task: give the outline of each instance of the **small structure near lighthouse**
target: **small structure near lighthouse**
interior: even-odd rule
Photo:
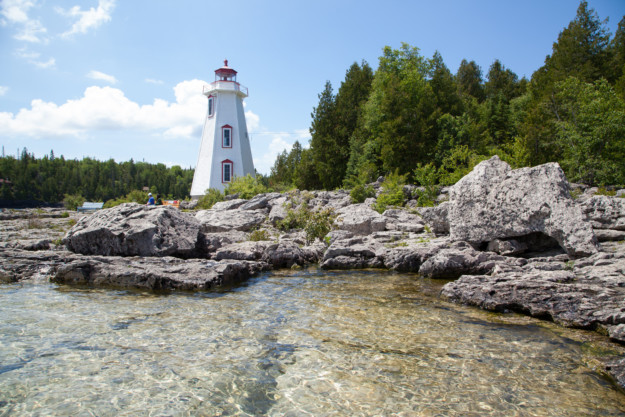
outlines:
[[[235,177],[255,174],[245,117],[243,107],[243,99],[248,96],[248,90],[237,82],[236,76],[238,72],[228,66],[228,61],[224,60],[224,66],[215,71],[215,81],[203,88],[203,93],[207,98],[207,113],[203,129],[201,143],[190,194],[193,199],[197,199],[206,193],[206,189],[213,188],[223,191],[225,187]]]

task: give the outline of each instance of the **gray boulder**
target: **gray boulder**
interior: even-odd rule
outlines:
[[[263,223],[267,216],[266,210],[253,210],[231,209],[226,211],[213,209],[199,211],[194,217],[200,222],[200,231],[203,233],[212,233],[225,232],[233,230],[244,231],[249,231]]]
[[[430,226],[432,232],[438,235],[444,235],[449,234],[450,230],[448,215],[449,217],[449,201],[445,201],[433,207],[421,207],[415,208],[425,223]]]
[[[357,235],[369,235],[377,231],[383,231],[386,227],[386,219],[380,214],[365,203],[361,204],[355,204],[340,209],[336,218],[335,223],[340,230],[345,230]]]
[[[581,203],[581,207],[583,212],[584,218],[591,223],[594,229],[609,229],[625,231],[625,198],[615,197],[611,197],[603,195],[596,195]]]
[[[450,239],[457,241],[468,241],[476,245],[496,239],[524,236],[533,233],[542,233],[555,239],[570,256],[587,256],[597,252],[596,239],[590,224],[584,221],[581,210],[571,199],[566,179],[563,172],[557,163],[551,163],[529,168],[511,170],[508,164],[495,157],[476,165],[475,169],[453,186],[450,195],[449,217]]]
[[[383,246],[369,239],[359,236],[343,239],[335,239],[324,253],[320,268],[329,269],[352,269],[375,268],[380,268],[384,266],[384,250]]]
[[[84,217],[68,231],[63,241],[68,250],[76,253],[97,255],[116,256],[173,256],[187,258],[197,255],[196,245],[201,224],[191,215],[169,206],[145,206],[134,203],[127,203],[108,209],[100,210],[89,216]]]
[[[424,231],[424,224],[422,219],[418,215],[402,209],[388,209],[382,214],[386,221],[386,230],[392,230],[406,232],[420,233]]]

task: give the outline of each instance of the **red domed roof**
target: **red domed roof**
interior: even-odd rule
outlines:
[[[228,66],[228,61],[227,58],[224,62],[224,66],[214,71],[218,75],[236,75],[237,73],[238,72]]]

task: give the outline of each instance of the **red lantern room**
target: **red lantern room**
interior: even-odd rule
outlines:
[[[237,71],[236,71],[228,66],[228,61],[227,58],[224,62],[224,66],[216,70],[215,71],[215,81],[232,81],[236,82],[236,77]]]

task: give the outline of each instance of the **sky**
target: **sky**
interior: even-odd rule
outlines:
[[[308,144],[311,115],[327,80],[337,92],[349,66],[366,60],[374,70],[384,47],[400,48],[402,41],[419,48],[421,55],[429,58],[438,50],[453,74],[463,59],[474,60],[485,74],[496,59],[519,76],[528,78],[543,64],[559,34],[574,18],[580,1],[572,0],[465,0],[409,1],[329,0],[304,1],[242,0],[218,1],[209,0],[0,0],[0,144],[5,155],[16,155],[25,148],[39,158],[51,153],[69,159],[88,157],[119,162],[132,160],[194,168],[196,164],[207,103],[201,88],[214,80],[214,72],[228,58],[229,66],[238,71],[237,80],[250,90],[244,103],[255,168],[268,175],[278,153],[290,149],[295,140]],[[625,11],[625,0],[588,0],[589,6],[594,9],[613,35]]]

